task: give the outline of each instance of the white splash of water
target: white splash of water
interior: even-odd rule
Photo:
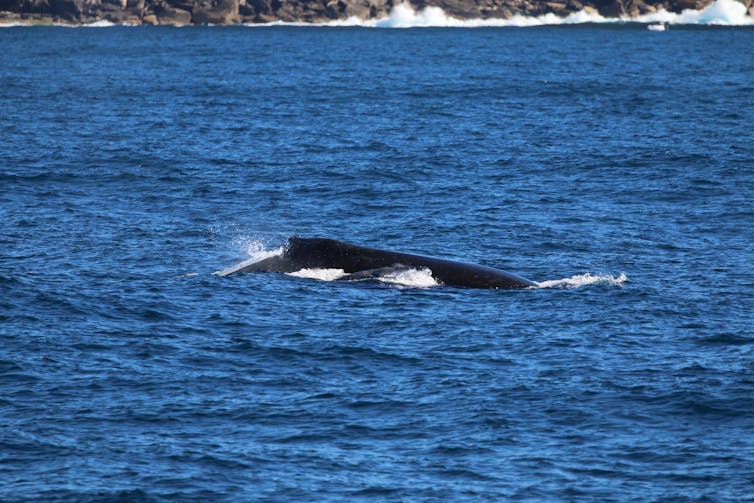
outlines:
[[[620,286],[629,280],[623,272],[617,277],[610,275],[593,275],[589,273],[585,273],[567,278],[556,280],[550,280],[537,283],[537,288],[564,288],[569,289],[592,285],[599,286]]]
[[[290,276],[298,277],[300,278],[315,279],[323,281],[333,281],[347,274],[343,269],[306,268],[305,268],[298,271],[287,273]]]
[[[597,13],[583,10],[563,18],[551,13],[535,17],[516,15],[508,19],[497,18],[477,19],[461,19],[447,15],[441,7],[429,6],[417,12],[409,3],[401,3],[394,6],[387,17],[379,19],[361,19],[356,17],[324,23],[327,26],[358,26],[374,28],[405,28],[428,27],[447,27],[464,28],[487,27],[522,27],[567,24],[575,24],[591,22],[595,23],[609,21]]]
[[[433,6],[429,6],[418,12],[413,9],[410,5],[402,3],[393,7],[388,17],[375,22],[374,26],[378,27],[395,28],[424,27],[434,26],[439,27],[460,26],[464,21],[447,16],[441,8]]]
[[[227,276],[247,266],[271,257],[281,255],[285,251],[283,247],[272,249],[267,249],[262,241],[245,238],[241,238],[237,241],[240,247],[244,248],[249,257],[241,262],[225,269],[215,271],[213,274],[220,276]]]
[[[402,270],[387,274],[376,279],[382,282],[398,286],[413,288],[429,288],[440,285],[432,275],[432,271],[426,267],[421,269],[410,269]]]
[[[83,23],[82,27],[89,27],[93,28],[108,27],[116,26],[116,24],[110,21],[104,20],[99,20],[90,23],[84,24]]]
[[[660,8],[656,13],[643,15],[636,18],[624,18],[623,21],[633,21],[643,23],[656,23],[702,25],[745,26],[754,24],[754,18],[748,15],[746,7],[741,3],[735,0],[718,0],[701,10],[686,9],[679,14],[672,13]]]
[[[440,285],[433,277],[430,269],[425,268],[423,269],[411,269],[401,270],[377,277],[364,279],[368,281],[376,280],[384,283],[401,287],[418,288],[428,288]],[[348,274],[342,269],[305,268],[298,271],[286,274],[292,276],[301,278],[314,279],[325,281],[335,281]]]

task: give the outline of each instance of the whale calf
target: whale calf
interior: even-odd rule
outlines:
[[[361,246],[326,238],[313,238],[291,237],[282,254],[267,258],[234,270],[228,274],[239,272],[273,272],[290,273],[305,269],[341,269],[347,274],[339,280],[354,280],[374,278],[397,270],[416,269],[429,269],[433,278],[441,284],[460,287],[494,289],[519,289],[537,286],[535,282],[511,273],[490,267],[412,254],[396,252]]]

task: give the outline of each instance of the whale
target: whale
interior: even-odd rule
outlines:
[[[538,286],[535,282],[512,273],[491,267],[420,255],[385,250],[352,244],[328,238],[308,238],[295,236],[290,238],[282,253],[232,270],[229,274],[237,273],[266,272],[291,273],[305,269],[342,269],[345,274],[340,280],[361,280],[375,278],[409,269],[428,269],[435,281],[443,285],[458,287],[486,289],[522,289]]]

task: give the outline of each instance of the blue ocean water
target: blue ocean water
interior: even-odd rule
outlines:
[[[676,27],[660,34],[632,24],[563,27],[381,30],[358,28],[6,28],[0,34],[0,501],[465,500],[752,501],[754,482],[754,251],[754,29]],[[282,246],[293,235],[330,237],[365,245],[489,265],[514,272],[550,287],[511,291],[324,281],[277,274],[214,275],[215,271]]]

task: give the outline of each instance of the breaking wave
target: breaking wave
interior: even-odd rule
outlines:
[[[701,10],[685,10],[678,14],[669,12],[663,9],[659,9],[656,13],[643,15],[633,19],[627,19],[627,21],[634,21],[642,23],[653,23],[660,22],[670,24],[737,26],[749,26],[754,25],[754,18],[748,15],[746,7],[741,3],[735,0],[718,0]]]

